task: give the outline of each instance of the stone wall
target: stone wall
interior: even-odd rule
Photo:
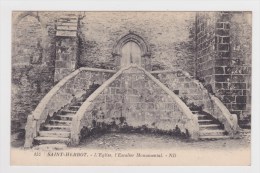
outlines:
[[[78,39],[77,35],[78,29],[78,16],[65,16],[65,14],[62,18],[58,19],[56,30],[56,51],[55,68],[54,81],[56,82],[68,75],[76,69],[77,69],[77,62],[79,57],[78,50]]]
[[[191,135],[193,138],[198,130],[198,125],[195,121],[196,117],[195,118],[184,103],[182,103],[185,108],[181,108],[179,101],[174,98],[162,88],[162,86],[167,89],[164,85],[160,86],[145,73],[145,71],[135,67],[131,67],[123,71],[114,81],[104,88],[102,92],[90,101],[88,106],[84,112],[83,118],[78,117],[78,113],[73,120],[73,126],[76,128],[92,129],[97,125],[119,125],[133,128],[139,128],[144,126],[149,129],[156,129],[167,132],[172,131],[177,127],[183,133],[188,136]],[[85,103],[84,103],[78,112],[82,114]],[[71,134],[75,136],[74,129]],[[76,122],[80,122],[79,128]],[[187,108],[187,112],[183,110]],[[94,92],[93,95],[97,93]]]
[[[230,56],[226,56],[218,57],[226,63],[221,65],[222,68],[219,68],[225,72],[220,71],[220,75],[225,79],[221,86],[221,82],[219,83],[218,88],[217,94],[229,109],[233,113],[238,114],[240,121],[246,119],[250,120],[251,111],[251,67],[252,45],[252,17],[251,12],[236,12],[232,13],[228,13],[227,20],[226,28],[229,29],[229,34],[226,40],[230,39],[229,46],[229,50]],[[217,88],[217,82],[216,85]]]
[[[12,66],[12,78],[11,99],[12,97],[11,104],[11,117],[12,123],[11,127],[12,133],[20,129],[24,129],[24,126],[26,122],[27,116],[35,109],[39,102],[53,86],[53,76],[48,74],[53,70],[43,65],[21,65],[17,66]]]
[[[75,37],[58,37],[56,43],[56,55],[55,68],[54,81],[57,82],[63,78],[68,75],[72,72],[77,68],[77,38]]]
[[[251,91],[251,47],[252,35],[251,12],[215,12],[207,13],[203,12],[201,13],[197,13],[196,22],[197,59],[197,78],[201,80],[206,85],[208,90],[213,93],[224,103],[231,113],[235,113],[240,120],[246,119],[250,119]],[[200,42],[205,38],[206,44]],[[205,51],[201,53],[200,49],[205,49]],[[211,44],[207,43],[209,40]],[[206,52],[210,49],[209,53]]]
[[[214,93],[227,107],[232,113],[236,113],[240,119],[250,119],[251,97],[251,12],[201,12],[197,13],[193,12],[127,12],[123,13],[117,12],[53,12],[49,11],[31,12],[17,12],[12,13],[13,26],[12,33],[12,122],[12,129],[16,130],[23,127],[24,122],[29,114],[54,85],[54,76],[55,70],[61,74],[57,81],[74,70],[67,71],[63,73],[61,69],[68,66],[73,68],[86,67],[95,67],[109,69],[117,69],[116,60],[112,54],[113,48],[117,42],[119,40],[130,32],[135,33],[141,37],[148,45],[151,55],[151,70],[161,70],[170,69],[187,71],[190,75],[195,76],[200,80],[210,93]],[[77,32],[78,38],[72,41],[65,39],[61,41],[56,37],[57,25],[59,25],[59,19],[65,16],[79,16],[79,24]],[[63,54],[60,50],[64,48],[64,43],[66,49],[75,47],[72,52],[73,56],[67,54]],[[185,87],[192,91],[195,90],[192,83],[186,82]],[[199,104],[201,96],[189,96],[195,101]],[[179,90],[180,94],[186,91],[173,85],[172,89]],[[73,64],[66,62],[69,57],[73,60]],[[174,75],[172,80],[176,82]]]
[[[14,35],[14,42],[15,46],[13,48],[13,62],[17,63],[30,64],[30,63],[34,64],[38,64],[42,62],[43,50],[42,44],[43,38],[43,32],[41,27],[41,23],[35,17],[31,16],[26,16],[17,23],[17,26],[16,31]]]
[[[200,110],[204,109],[208,110],[212,109],[212,102],[210,101],[210,97],[208,92],[200,82],[192,78],[187,72],[181,71],[155,71],[151,73],[161,82],[182,99],[191,110]]]
[[[12,12],[12,104],[11,112],[12,120],[12,131],[14,132],[20,129],[24,129],[24,125],[29,114],[33,111],[40,101],[54,85],[54,77],[56,53],[56,22],[61,16],[72,14],[69,12],[64,12],[60,13],[54,12],[49,12],[17,11]],[[80,11],[72,13],[79,15]]]
[[[67,67],[68,63],[62,62],[60,56],[64,60],[72,57],[64,55],[58,50],[63,48],[63,42],[56,39],[56,33],[60,18],[67,16],[78,16],[80,20],[79,27],[79,41],[74,41],[80,49],[74,49],[73,58],[79,62],[75,64],[75,68],[84,66],[111,69],[116,69],[114,60],[111,53],[116,42],[125,35],[129,33],[130,30],[141,36],[147,42],[151,52],[151,57],[153,70],[171,68],[185,69],[192,74],[194,73],[194,57],[192,53],[194,44],[193,39],[194,34],[193,31],[194,12],[177,13],[173,12],[169,13],[159,12],[148,13],[142,12],[129,12],[125,13],[111,12],[76,12],[28,11],[16,11],[12,13],[13,28],[12,31],[12,82],[12,119],[14,131],[18,129],[18,126],[23,129],[24,123],[28,115],[37,105],[43,97],[54,85],[55,81],[59,80],[63,77],[57,77],[57,80],[54,79],[55,68],[57,73],[64,77],[71,71],[67,71],[65,76],[61,70],[65,66]],[[63,40],[66,46],[66,40]],[[76,45],[71,44],[73,48]],[[33,95],[33,99],[29,98]]]
[[[196,76],[200,79],[204,81],[208,86],[214,87],[215,82],[214,69],[215,63],[214,65],[215,55],[215,12],[198,12],[196,15],[196,57],[197,55],[196,62]]]
[[[112,53],[113,47],[121,38],[129,33],[129,30],[143,38],[147,43],[151,51],[152,67],[153,70],[174,68],[175,69],[183,69],[193,74],[194,72],[194,59],[193,48],[194,44],[193,40],[194,22],[195,12],[184,12],[180,13],[174,12],[124,12],[125,13],[117,12],[86,12],[84,17],[80,23],[80,66],[86,66],[107,68],[114,69],[116,60],[113,58]]]
[[[28,115],[33,111],[39,102],[44,96],[53,86],[54,74],[55,46],[55,28],[54,23],[49,21],[48,24],[38,16],[36,12],[13,12],[12,17],[13,24],[12,29],[12,101],[11,105],[12,127],[11,125],[12,132],[23,129]]]

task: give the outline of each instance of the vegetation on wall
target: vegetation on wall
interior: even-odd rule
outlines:
[[[28,115],[35,109],[38,103],[51,88],[53,83],[53,74],[51,70],[47,66],[43,65],[27,65],[23,66],[14,66],[12,70],[12,107],[11,111],[12,121],[12,131],[18,130],[23,127]]]

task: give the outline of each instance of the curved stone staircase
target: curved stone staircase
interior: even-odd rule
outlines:
[[[192,111],[194,115],[195,115],[198,117],[199,129],[199,139],[204,140],[213,140],[222,139],[226,139],[230,138],[227,133],[224,129],[224,126],[217,120],[209,114],[205,112],[201,111]]]
[[[94,91],[101,86],[97,84],[92,84],[80,98],[74,99],[68,104],[55,113],[50,118],[48,117],[45,122],[41,126],[35,138],[34,136],[33,143],[35,145],[41,145],[48,144],[46,145],[54,144],[54,145],[58,144],[62,144],[69,145],[71,141],[71,136],[72,132],[71,130],[73,117],[78,111],[82,105]],[[227,133],[224,129],[224,125],[222,124],[215,118],[210,114],[202,110],[198,111],[199,110],[193,110],[193,108],[188,108],[192,113],[198,119],[199,131],[199,140],[210,140],[225,139],[230,138]],[[160,85],[165,85],[159,81]]]
[[[84,95],[77,99],[75,99],[68,105],[58,111],[57,114],[47,119],[45,123],[40,127],[39,136],[35,137],[34,140],[34,145],[55,144],[64,144],[69,145],[70,141],[71,133],[71,129],[72,119],[82,104],[99,86],[98,84],[93,84],[86,92]]]

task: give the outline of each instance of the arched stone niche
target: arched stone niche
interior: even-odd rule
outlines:
[[[43,38],[44,40],[42,25],[36,16],[29,13],[24,13],[26,14],[21,14],[17,19],[15,24],[14,25],[15,29],[13,37],[13,57],[14,63],[31,64],[37,64],[42,63],[43,53]]]
[[[116,44],[114,45],[112,55],[115,60],[115,63],[118,70],[119,68],[120,70],[121,66],[122,50],[123,46],[129,42],[133,42],[137,44],[140,48],[141,54],[141,67],[142,67],[147,70],[151,70],[151,61],[150,57],[151,55],[148,44],[147,44],[143,38],[136,34],[131,31],[129,31],[129,33],[118,40]]]

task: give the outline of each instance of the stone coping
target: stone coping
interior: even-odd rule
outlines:
[[[220,116],[224,116],[223,117],[226,121],[219,119],[224,125],[226,131],[227,130],[229,132],[230,136],[234,137],[235,133],[239,130],[237,115],[235,114],[231,114],[224,104],[215,96],[210,94],[210,97],[213,102],[214,102],[214,106],[218,106],[217,107],[221,112]]]
[[[80,70],[83,71],[90,71],[101,72],[114,73],[118,72],[115,70],[103,69],[95,68],[85,67],[81,67]]]
[[[181,70],[175,70],[171,69],[169,70],[162,70],[150,71],[151,74],[164,73],[174,73],[181,72]]]

